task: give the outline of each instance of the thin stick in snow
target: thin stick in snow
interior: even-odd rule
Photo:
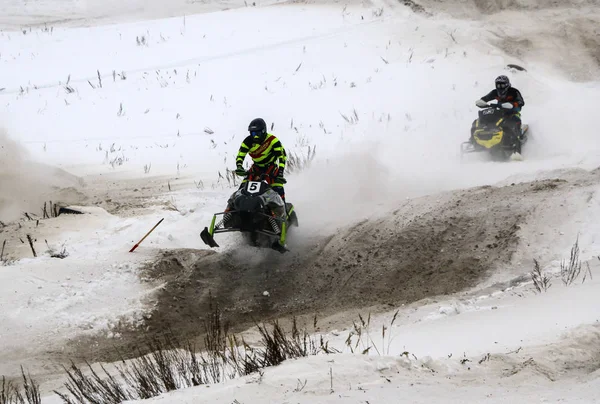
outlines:
[[[155,228],[165,219],[163,218],[144,236],[137,244],[135,244],[129,252],[133,252],[146,238],[151,232],[155,230]]]
[[[589,273],[589,275],[590,279],[593,280],[592,274],[590,266],[588,262],[586,262],[587,270],[586,272],[585,270],[584,276],[582,281],[582,285],[586,280]]]
[[[36,251],[35,251],[32,238],[31,237],[28,233],[26,236],[28,240],[30,246],[34,257],[37,257]]]
[[[305,388],[307,383],[307,379],[303,380],[305,381],[303,382],[299,379],[297,379],[297,386],[294,390],[294,392],[300,392]]]
[[[449,35],[453,42],[457,44],[457,42],[453,34],[453,33],[457,31],[455,30],[452,32],[447,32],[448,36]]]

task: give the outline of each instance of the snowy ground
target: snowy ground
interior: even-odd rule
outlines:
[[[95,0],[38,0],[34,2],[25,2],[17,0],[6,0],[0,6],[0,25],[7,28],[18,29],[24,26],[41,26],[45,27],[66,26],[95,26],[99,24],[114,24],[120,22],[141,21],[149,19],[153,19],[219,11],[244,7],[262,6],[284,2],[277,0],[255,1],[232,0],[202,1],[172,0],[167,1],[155,0],[129,0],[125,2],[114,0],[99,1]]]
[[[244,7],[244,2],[168,3],[118,2],[48,1],[35,3],[5,2],[0,7],[0,154],[0,220],[9,225],[1,230],[0,241],[7,240],[5,255],[16,262],[0,268],[0,374],[15,375],[21,363],[41,374],[57,372],[47,353],[57,353],[75,335],[110,332],[111,324],[140,321],[152,300],[152,291],[140,283],[135,269],[155,256],[156,248],[205,248],[197,235],[232,190],[219,175],[234,167],[234,156],[250,119],[262,115],[292,155],[305,156],[309,147],[316,147],[317,157],[311,170],[288,174],[287,196],[296,205],[303,224],[325,235],[365,217],[365,206],[380,216],[408,198],[479,185],[498,184],[562,177],[577,183],[581,171],[599,167],[600,147],[596,134],[600,84],[592,46],[598,34],[585,28],[600,14],[592,2],[583,10],[529,10],[526,18],[511,11],[478,18],[456,19],[450,13],[430,16],[387,4],[285,4]],[[526,403],[539,396],[524,374],[506,380],[502,373],[509,356],[467,370],[447,355],[475,358],[488,353],[501,354],[527,345],[526,354],[545,363],[562,383],[548,383],[548,400],[592,402],[600,393],[597,370],[598,334],[598,283],[596,279],[564,289],[558,280],[547,295],[531,295],[531,285],[464,302],[454,299],[403,310],[389,358],[341,357],[335,360],[340,384],[330,396],[329,363],[322,357],[286,364],[288,377],[275,368],[265,373],[265,385],[237,382],[213,389],[207,401],[250,401],[305,400],[380,400],[413,383],[411,399],[430,394],[423,402],[454,392],[457,402],[507,399]],[[479,159],[461,165],[457,153],[477,112],[473,102],[492,88],[494,76],[505,72],[525,96],[524,121],[530,124],[533,138],[525,152],[525,161],[513,164],[490,163]],[[599,253],[597,183],[564,196],[564,210],[554,198],[551,209],[534,209],[523,238],[554,271],[579,232],[583,259],[593,262]],[[551,355],[566,343],[564,331],[577,332],[577,340],[595,350],[596,357],[581,356],[585,377],[553,362]],[[17,222],[25,211],[40,215],[43,202],[51,200],[86,206],[86,215]],[[433,361],[439,372],[435,381],[417,365],[396,357],[405,350]],[[494,282],[506,281],[530,270],[528,250],[520,266],[492,276]],[[276,387],[281,383],[293,387],[308,373],[314,376],[298,397]],[[134,255],[126,252],[163,216],[165,220]],[[64,260],[49,257],[45,240],[55,249],[66,248],[70,255]],[[34,237],[39,257],[33,258],[27,244],[20,241],[29,233]],[[560,25],[565,31],[548,46],[547,34]],[[561,19],[552,28],[530,16]],[[506,71],[507,62],[525,66],[528,72]],[[225,251],[235,246],[233,237],[222,237]],[[574,42],[573,22],[581,31]],[[194,390],[186,400],[198,403]],[[379,376],[394,373],[391,383]],[[563,50],[569,56],[555,62]]]

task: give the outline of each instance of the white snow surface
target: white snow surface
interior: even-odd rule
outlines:
[[[15,262],[0,269],[0,374],[17,375],[20,363],[34,367],[32,359],[59,348],[75,335],[108,332],[117,321],[138,322],[152,303],[152,290],[141,283],[136,270],[160,248],[205,248],[197,235],[233,190],[217,177],[234,166],[235,154],[250,119],[263,116],[289,152],[303,157],[314,146],[318,155],[310,170],[289,174],[286,195],[294,202],[305,226],[324,233],[363,218],[366,207],[382,213],[407,198],[484,184],[503,184],[569,175],[600,166],[599,118],[600,81],[569,81],[578,61],[570,61],[568,72],[545,62],[540,49],[528,63],[495,47],[492,29],[516,23],[515,32],[542,32],[547,22],[501,14],[488,19],[457,19],[444,15],[429,17],[387,2],[346,4],[262,2],[247,8],[242,1],[198,2],[85,1],[49,0],[36,2],[6,1],[0,7],[0,147],[1,220],[13,220],[21,203],[44,201],[44,182],[77,187],[75,178],[112,181],[169,179],[188,187],[155,198],[176,201],[179,212],[149,206],[143,216],[118,217],[100,208],[83,207],[84,217],[65,216],[41,222],[36,237],[58,248],[64,244],[70,255],[62,261],[42,253],[32,259],[27,245],[7,245]],[[290,362],[266,371],[262,380],[249,377],[215,386],[183,390],[153,399],[164,402],[398,402],[398,396],[409,402],[599,402],[600,274],[566,288],[556,279],[548,293],[534,294],[530,282],[511,287],[489,284],[464,294],[402,307],[390,334],[395,337],[383,354],[320,356]],[[489,91],[497,74],[507,74],[526,99],[522,120],[530,125],[532,137],[522,162],[499,164],[475,157],[462,165],[457,152],[476,114],[475,100]],[[523,228],[521,236],[537,249],[547,271],[555,273],[579,233],[583,258],[597,274],[600,238],[598,186],[564,195],[564,204],[554,201]],[[532,265],[517,253],[517,266],[495,276],[492,281],[503,282],[530,271]],[[166,219],[133,255],[126,252],[161,218]],[[390,314],[372,319],[374,341],[379,347],[381,325],[390,320]],[[341,348],[349,330],[341,330],[327,336]],[[507,62],[525,65],[527,72],[505,70]],[[33,163],[60,169],[60,175],[32,167]],[[232,236],[222,238],[223,248],[235,248]],[[493,359],[477,363],[488,352]]]

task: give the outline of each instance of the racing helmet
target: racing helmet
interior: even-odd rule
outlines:
[[[505,96],[511,86],[511,85],[510,81],[508,77],[504,75],[499,75],[495,80],[495,86],[499,95],[501,96]]]
[[[254,141],[258,143],[262,143],[265,140],[267,132],[267,126],[265,121],[261,118],[256,118],[251,121],[248,127],[248,130]]]

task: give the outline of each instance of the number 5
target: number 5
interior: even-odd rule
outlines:
[[[260,187],[260,184],[261,183],[252,181],[253,182],[249,182],[248,188],[248,192],[253,193],[255,193],[259,191]]]

